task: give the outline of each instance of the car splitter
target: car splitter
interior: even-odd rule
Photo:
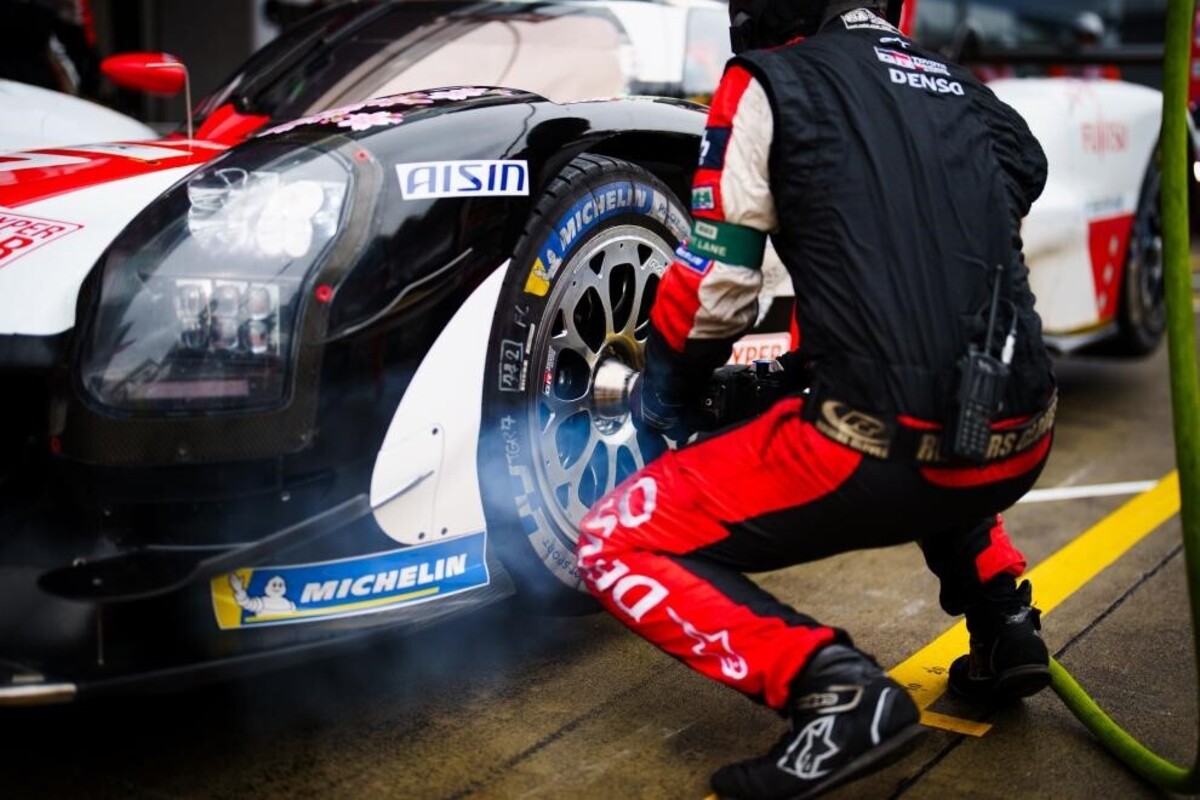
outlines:
[[[360,495],[251,543],[226,546],[148,545],[99,555],[113,543],[97,541],[95,558],[64,557],[73,539],[47,517],[29,514],[17,524],[6,521],[9,533],[0,548],[0,589],[14,612],[0,623],[0,707],[57,703],[111,692],[152,691],[185,686],[281,666],[314,657],[318,652],[363,646],[379,637],[411,634],[515,595],[513,582],[480,533],[445,539],[425,546],[381,548],[368,497]],[[46,542],[62,542],[53,554]]]

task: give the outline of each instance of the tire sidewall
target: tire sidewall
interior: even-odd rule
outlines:
[[[535,464],[537,431],[531,429],[529,409],[552,375],[554,357],[536,350],[546,313],[571,260],[605,232],[622,225],[636,225],[655,233],[672,249],[687,235],[687,216],[673,193],[648,171],[625,162],[599,157],[582,157],[566,168],[541,197],[517,246],[500,291],[486,358],[479,452],[481,490],[491,538],[521,595],[539,607],[569,614],[594,608],[575,566],[575,531],[562,531],[540,490]],[[669,251],[659,271],[666,268]]]
[[[1142,243],[1138,241],[1140,225],[1150,224],[1149,219],[1157,213],[1160,223],[1158,234],[1161,238],[1161,210],[1158,206],[1160,180],[1156,156],[1149,166],[1141,189],[1128,245],[1123,281],[1119,323],[1123,349],[1127,355],[1141,356],[1152,352],[1161,340],[1166,327],[1164,298],[1160,295],[1158,304],[1152,315],[1148,315],[1145,306],[1141,284],[1143,272],[1147,267],[1144,255],[1134,256]]]

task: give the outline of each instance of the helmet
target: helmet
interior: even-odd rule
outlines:
[[[1073,21],[1073,31],[1077,43],[1084,44],[1097,44],[1103,41],[1106,32],[1105,23],[1099,15],[1091,11],[1083,11]]]
[[[831,6],[849,9],[857,7],[882,7],[885,0],[855,0],[851,3],[844,0],[729,0],[730,34],[733,53],[740,53],[746,50],[781,45],[797,37],[812,35],[819,28]],[[899,23],[903,0],[886,0],[886,17],[893,26]]]

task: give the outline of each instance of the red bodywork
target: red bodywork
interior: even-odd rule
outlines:
[[[208,161],[227,148],[225,144],[168,139],[156,142],[128,143],[129,153],[120,152],[124,143],[70,148],[50,148],[0,155],[0,207],[15,208],[89,187],[184,166],[197,166]],[[158,150],[157,157],[147,157],[149,149]],[[23,161],[28,163],[24,166],[15,166]]]
[[[179,133],[157,141],[118,143],[34,149],[0,155],[0,207],[15,208],[88,187],[184,166],[199,166],[260,129],[270,120],[269,116],[240,114],[231,104],[225,104],[208,116],[190,141]]]

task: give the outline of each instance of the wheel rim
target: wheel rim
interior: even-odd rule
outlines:
[[[1148,197],[1156,198],[1142,204],[1134,223],[1130,245],[1130,256],[1128,268],[1133,272],[1130,278],[1133,282],[1134,292],[1128,312],[1129,319],[1150,332],[1161,330],[1165,325],[1163,242],[1160,207],[1157,198],[1159,181],[1156,176],[1148,192]]]
[[[556,527],[571,542],[577,539],[578,524],[593,502],[647,462],[647,454],[661,452],[665,445],[661,437],[646,436],[633,426],[623,388],[627,377],[644,366],[644,349],[649,330],[649,310],[660,276],[670,259],[671,248],[663,238],[644,228],[627,224],[605,230],[562,266],[534,342],[531,381],[537,376],[528,406],[536,478]]]

